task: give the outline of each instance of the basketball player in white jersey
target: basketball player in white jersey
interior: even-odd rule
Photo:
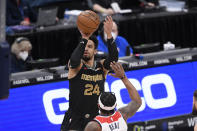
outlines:
[[[121,108],[116,111],[115,112],[116,102],[116,98],[114,93],[110,92],[104,92],[99,96],[98,101],[98,105],[100,112],[100,114],[94,118],[94,120],[89,122],[86,127],[85,130],[86,131],[127,131],[128,127],[127,126],[127,119],[134,115],[141,105],[142,102],[140,97],[136,89],[135,88],[128,79],[121,64],[119,63],[112,62],[110,66],[112,66],[111,67],[115,73],[116,74],[111,74],[113,77],[120,78],[126,87],[128,91],[129,95],[132,100],[127,106]]]

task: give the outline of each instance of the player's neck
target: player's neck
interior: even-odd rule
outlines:
[[[94,59],[90,59],[89,61],[84,61],[84,64],[90,67],[94,67]]]
[[[110,116],[114,113],[108,113],[110,114],[102,113],[101,111],[100,115],[103,116]]]

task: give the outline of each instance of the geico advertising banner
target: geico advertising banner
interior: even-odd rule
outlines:
[[[151,120],[160,118],[164,118],[192,112],[192,98],[195,88],[197,88],[197,62],[189,62],[180,64],[144,69],[125,72],[129,79],[138,91],[141,97],[142,101],[142,105],[138,111],[133,117],[128,120],[128,122]],[[10,89],[10,96],[8,100],[0,101],[0,131],[13,131],[11,130],[20,131],[26,130],[47,131],[55,131],[60,130],[60,126],[64,116],[65,111],[68,109],[69,93],[69,88],[68,81],[62,81],[58,82],[55,82],[44,84],[35,85],[18,88]],[[105,85],[106,91],[110,90],[116,94],[118,104],[117,108],[124,106],[130,102],[130,99],[128,93],[121,80],[108,76]]]

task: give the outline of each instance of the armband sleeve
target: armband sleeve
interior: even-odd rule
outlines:
[[[73,52],[70,58],[70,62],[69,66],[72,68],[76,68],[80,65],[81,61],[81,59],[83,56],[85,49],[86,45],[88,41],[87,39],[82,39],[78,45]]]
[[[114,40],[113,39],[112,37],[111,39],[109,39],[107,40],[108,50],[109,53],[107,57],[104,61],[103,65],[105,69],[110,70],[110,63],[114,61],[117,62],[118,60],[118,52],[116,44]]]

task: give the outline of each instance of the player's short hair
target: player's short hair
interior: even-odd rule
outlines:
[[[96,36],[94,35],[90,36],[89,39],[93,41],[95,48],[96,50],[98,46],[98,41]]]
[[[106,113],[106,114],[113,113],[116,106],[116,97],[114,93],[112,92],[104,92],[100,95],[99,100],[98,104],[99,102],[101,112]]]

